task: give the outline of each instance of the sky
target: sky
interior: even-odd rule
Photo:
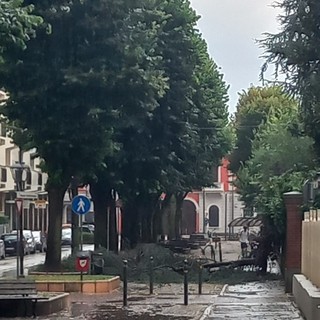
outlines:
[[[201,18],[198,23],[198,27],[208,45],[209,53],[220,69],[220,71],[224,76],[224,81],[230,86],[229,91],[229,112],[234,113],[239,96],[238,94],[246,90],[252,85],[261,85],[259,78],[260,69],[264,61],[262,57],[263,51],[256,42],[257,39],[262,39],[265,32],[276,33],[279,31],[279,24],[277,18],[280,12],[278,8],[273,8],[273,0],[191,0],[191,4]],[[272,79],[272,71],[267,74],[268,79]]]

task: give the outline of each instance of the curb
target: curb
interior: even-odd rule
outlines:
[[[228,284],[225,284],[222,289],[219,295],[220,296],[224,296],[226,291],[228,288]]]

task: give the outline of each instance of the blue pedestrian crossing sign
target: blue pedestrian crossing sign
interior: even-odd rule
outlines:
[[[78,195],[74,197],[72,201],[72,211],[77,214],[82,215],[83,215],[89,212],[90,211],[91,203],[90,199],[87,197],[83,195]]]

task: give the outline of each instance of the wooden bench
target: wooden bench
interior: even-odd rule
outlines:
[[[24,312],[27,317],[27,303],[29,300],[32,304],[32,315],[36,318],[36,304],[39,299],[47,299],[38,297],[36,288],[36,284],[34,280],[26,279],[22,278],[20,279],[0,279],[0,301],[24,301],[25,312]]]

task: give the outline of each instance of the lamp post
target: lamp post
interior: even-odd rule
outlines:
[[[18,229],[17,232],[17,240],[18,245],[17,256],[17,271],[17,277],[24,277],[24,257],[23,234],[23,216],[22,218],[23,210],[23,199],[20,198],[19,192],[24,191],[25,189],[25,182],[27,179],[27,172],[31,170],[22,160],[22,151],[23,150],[19,149],[19,161],[16,161],[10,168],[15,184],[17,193],[16,200],[16,217]],[[20,262],[20,271],[19,268],[19,260]]]

